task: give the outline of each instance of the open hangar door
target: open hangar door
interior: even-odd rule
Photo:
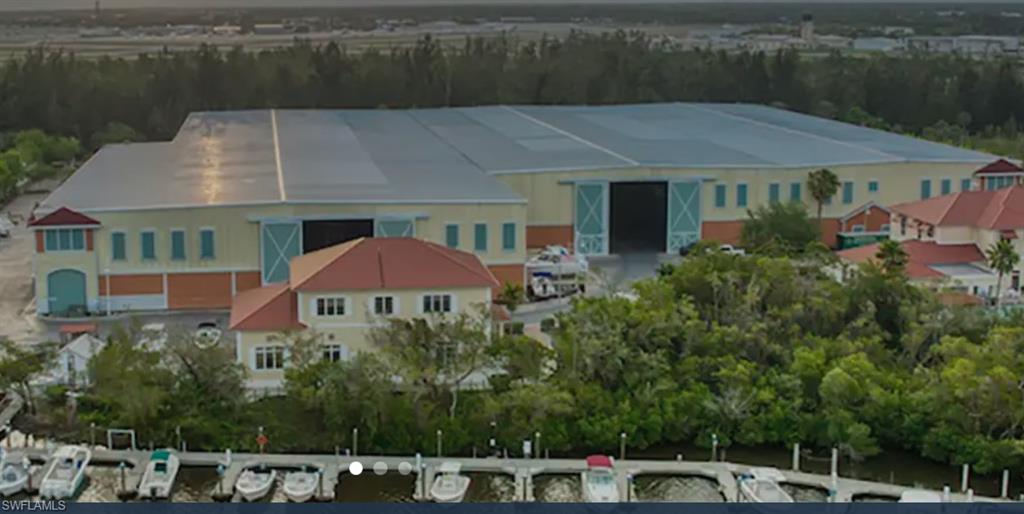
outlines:
[[[609,232],[610,240],[609,251],[614,254],[643,253],[660,253],[666,251],[666,246],[668,199],[668,182],[614,182],[610,184],[610,219]]]

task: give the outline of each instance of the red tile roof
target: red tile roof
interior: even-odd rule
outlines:
[[[40,218],[35,218],[29,221],[28,226],[33,227],[60,226],[99,226],[100,222],[90,217],[78,212],[65,207],[62,207]]]
[[[298,320],[297,300],[295,293],[291,291],[287,284],[275,284],[245,291],[233,297],[229,325],[232,330],[253,331],[278,331],[305,327]]]
[[[900,204],[889,207],[891,211],[936,226],[963,226],[995,230],[1012,230],[1024,228],[1024,186],[1012,186],[996,190],[984,191],[966,191],[919,201]]]
[[[381,289],[414,289],[440,287],[499,287],[500,283],[475,255],[413,238],[362,238],[297,257],[292,260],[290,271],[292,289],[298,291],[323,291]]]
[[[1020,166],[1004,159],[999,159],[974,172],[975,175],[980,174],[1015,173],[1024,171]]]
[[[413,238],[361,238],[297,257],[291,262],[289,283],[268,286],[243,292],[233,298],[229,328],[244,331],[276,331],[304,327],[297,319],[297,291],[342,291],[346,290],[478,287],[495,288],[501,284],[475,255]]]
[[[946,276],[931,268],[930,265],[951,264],[967,264],[986,261],[984,254],[973,244],[942,245],[932,242],[926,242],[914,240],[910,240],[900,243],[909,258],[906,270],[907,276],[914,278],[932,278]],[[850,262],[857,263],[875,261],[879,243],[845,250],[837,252],[838,257]]]

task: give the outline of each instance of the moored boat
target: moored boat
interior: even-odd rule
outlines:
[[[460,474],[461,468],[461,463],[450,461],[446,461],[441,464],[437,475],[434,480],[430,490],[430,496],[435,502],[452,503],[462,502],[471,482],[470,478]]]
[[[7,452],[0,449],[0,496],[11,496],[25,490],[28,484],[29,476],[31,471],[30,464],[27,457],[19,462],[9,462]]]
[[[620,502],[620,494],[615,478],[612,459],[604,455],[592,455],[586,458],[587,470],[581,474],[583,500],[587,502],[594,503]]]
[[[302,503],[311,499],[316,492],[321,478],[322,471],[319,467],[309,465],[297,470],[290,471],[285,474],[283,488],[285,494],[289,501],[297,503]]]
[[[168,450],[159,450],[152,453],[138,488],[138,498],[153,499],[166,499],[170,497],[174,482],[179,469],[179,458]]]
[[[51,457],[51,462],[40,484],[39,494],[42,499],[70,499],[77,493],[84,483],[86,475],[86,470],[91,458],[91,451],[87,448],[80,446],[69,446],[60,446]]]
[[[267,495],[273,486],[276,476],[276,471],[263,464],[244,469],[236,482],[235,487],[236,492],[246,501],[256,501],[261,499]]]

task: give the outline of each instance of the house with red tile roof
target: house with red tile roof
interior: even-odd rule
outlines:
[[[501,284],[488,268],[473,254],[414,238],[396,237],[392,238],[361,238],[295,257],[289,262],[289,281],[244,291],[233,298],[230,319],[230,329],[236,332],[236,355],[248,372],[250,388],[265,389],[279,387],[283,379],[288,350],[279,336],[283,331],[310,330],[321,338],[324,358],[334,360],[348,359],[357,352],[373,351],[368,331],[391,318],[423,318],[480,312],[492,316],[492,291]]]
[[[994,293],[998,275],[987,267],[986,250],[1001,239],[1012,240],[1020,253],[1024,253],[1024,185],[1014,184],[1006,187],[967,191],[891,206],[890,238],[900,242],[908,257],[907,274],[911,279],[944,285],[980,296],[987,296]],[[838,252],[838,256],[846,262],[858,263],[873,260],[878,250],[878,244]],[[1020,268],[1005,278],[1004,289],[1016,295],[1020,288]],[[998,162],[988,167],[993,174],[1005,171]]]

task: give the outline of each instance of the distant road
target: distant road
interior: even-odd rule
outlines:
[[[341,7],[392,6],[466,5],[483,4],[546,4],[550,5],[579,4],[625,4],[638,3],[628,0],[101,0],[102,8],[222,8]],[[46,10],[92,10],[94,5],[94,0],[0,0],[0,11],[27,10],[35,11]],[[643,0],[643,3],[708,3],[712,0]],[[955,3],[955,0],[908,0],[913,3]],[[837,0],[804,0],[799,3],[837,3]],[[986,3],[1015,3],[1017,0],[990,0]],[[876,0],[851,0],[856,3],[886,3]],[[730,3],[748,3],[752,0],[724,0]],[[790,0],[766,0],[779,3],[789,2]],[[721,3],[723,0],[715,0],[713,3]]]

